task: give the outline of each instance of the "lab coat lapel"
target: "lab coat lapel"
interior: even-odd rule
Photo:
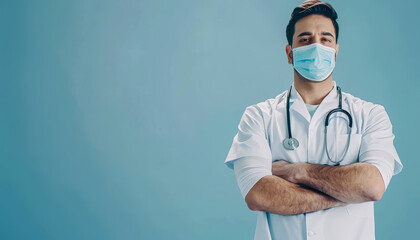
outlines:
[[[321,118],[321,119],[325,119],[326,115],[329,112],[334,109],[338,107],[338,103],[339,101],[338,96],[336,83],[334,81],[334,85],[333,89],[330,92],[323,100],[316,111],[315,112],[312,118],[312,122],[316,122],[317,121]]]
[[[296,90],[293,83],[290,100],[291,107],[290,105],[291,118],[291,122],[293,118],[292,112],[295,112],[302,116],[308,122],[310,122],[311,117],[302,98],[298,92]]]

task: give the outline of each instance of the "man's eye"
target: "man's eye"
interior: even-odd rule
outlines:
[[[299,40],[301,41],[299,42],[305,42],[309,40],[307,38],[303,38]]]
[[[331,40],[326,38],[324,38],[323,41],[331,42]]]

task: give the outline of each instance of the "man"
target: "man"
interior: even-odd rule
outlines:
[[[331,77],[339,47],[337,40],[339,31],[336,12],[330,4],[315,0],[305,2],[294,9],[286,31],[288,42],[286,49],[288,61],[294,68],[294,81],[291,88],[273,99],[248,107],[243,115],[225,163],[234,170],[242,194],[249,208],[258,212],[255,239],[288,239],[292,240],[309,239],[336,240],[350,239],[355,240],[374,239],[374,201],[380,200],[388,185],[392,176],[400,172],[402,165],[393,144],[392,125],[386,112],[382,106],[364,101],[341,91]]]

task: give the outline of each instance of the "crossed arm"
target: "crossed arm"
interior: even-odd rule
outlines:
[[[339,206],[343,206],[349,203],[357,203],[380,200],[385,190],[385,186],[380,173],[376,167],[368,163],[358,163],[342,166],[331,166],[303,163],[297,163],[293,164],[285,161],[273,162],[272,171],[273,176],[266,176],[260,179],[251,189],[246,196],[245,200],[251,210],[262,211],[284,215],[290,215],[311,212]]]

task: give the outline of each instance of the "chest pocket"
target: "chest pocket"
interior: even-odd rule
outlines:
[[[335,143],[331,143],[334,144],[333,150],[334,149],[337,151],[335,155],[336,159],[340,160],[341,159],[343,160],[338,164],[342,165],[346,165],[358,162],[358,159],[361,142],[362,135],[353,133],[354,134],[341,134],[337,135],[337,138]],[[333,156],[329,156],[334,160]],[[343,156],[344,152],[345,154],[343,159]],[[348,149],[347,147],[348,144]],[[347,153],[346,151],[347,148]]]

